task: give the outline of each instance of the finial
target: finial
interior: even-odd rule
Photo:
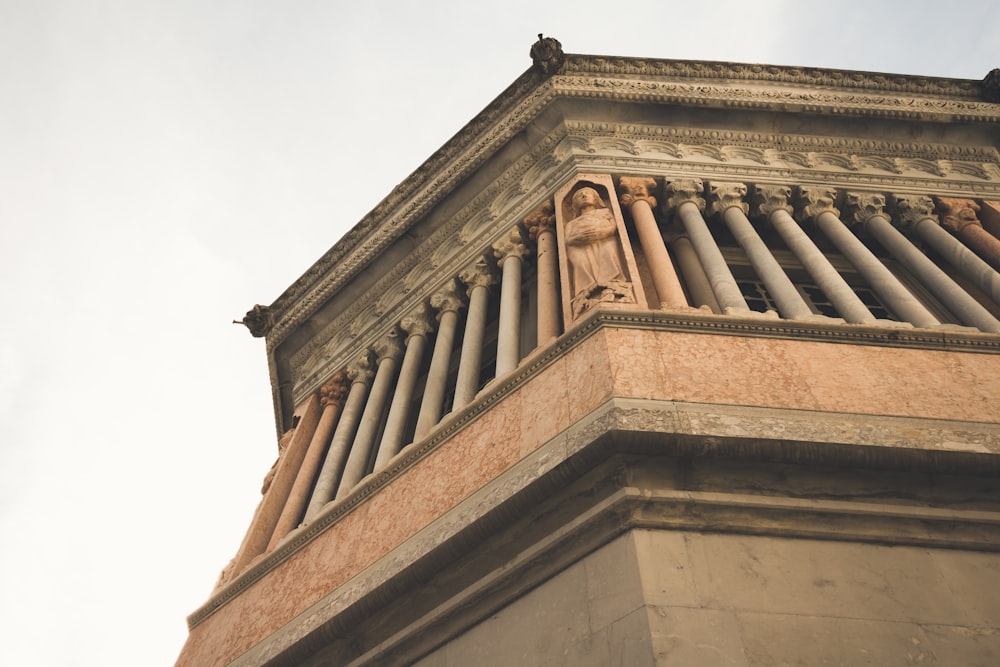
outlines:
[[[257,304],[248,312],[242,320],[234,320],[233,323],[238,324],[242,324],[247,327],[253,337],[261,337],[265,336],[272,326],[272,315],[269,307]]]
[[[1000,102],[1000,67],[990,71],[984,78],[981,83],[983,95],[987,101],[994,102]]]

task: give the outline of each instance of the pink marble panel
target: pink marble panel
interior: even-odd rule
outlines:
[[[524,456],[570,425],[570,397],[571,389],[567,380],[567,360],[563,358],[553,363],[541,372],[519,390],[521,409],[521,430],[520,455]]]

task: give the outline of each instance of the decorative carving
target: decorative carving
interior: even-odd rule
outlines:
[[[656,187],[656,181],[652,177],[640,176],[636,177],[622,176],[619,180],[619,187],[626,192],[620,198],[621,204],[627,208],[637,201],[646,201],[650,207],[655,209],[657,203],[656,199],[651,193]]]
[[[755,209],[755,214],[768,219],[774,213],[778,211],[784,211],[791,215],[794,209],[790,203],[791,195],[791,187],[782,185],[757,185],[755,189],[753,198]]]
[[[373,349],[379,363],[388,359],[395,359],[401,356],[404,347],[400,331],[394,327],[374,344]]]
[[[374,367],[372,359],[372,353],[370,349],[366,349],[347,366],[346,374],[349,380],[353,383],[358,383],[370,385],[374,377]]]
[[[341,408],[350,388],[346,372],[342,371],[338,371],[325,383],[321,387],[319,391],[320,403],[321,407],[325,408],[331,405],[336,405]]]
[[[461,292],[461,287],[455,279],[450,279],[446,285],[432,295],[430,301],[431,306],[439,311],[437,317],[439,321],[443,313],[447,311],[458,311],[465,305],[465,301]]]
[[[931,219],[937,223],[938,219],[934,212],[934,202],[929,196],[904,194],[906,195],[893,195],[893,201],[897,212],[896,221],[902,228],[908,228],[922,220]]]
[[[543,37],[543,33],[539,33],[537,42],[532,45],[530,52],[534,69],[544,77],[548,77],[556,73],[564,64],[565,58],[560,41],[550,37]]]
[[[434,330],[434,326],[432,317],[428,307],[425,303],[420,303],[413,311],[402,319],[400,326],[407,334],[407,342],[410,337],[418,335],[425,336]]]
[[[1000,69],[993,69],[985,76],[981,83],[983,96],[987,101],[994,102],[1000,102]]]
[[[664,206],[664,212],[669,215],[673,213],[681,204],[688,202],[695,204],[700,212],[704,211],[706,207],[706,202],[702,195],[704,191],[704,185],[702,181],[698,179],[681,179],[668,183],[666,189],[669,196]]]
[[[953,233],[957,233],[966,226],[971,225],[982,226],[976,214],[980,211],[980,207],[975,201],[967,199],[935,197],[937,204],[936,210],[940,217],[940,224]]]
[[[491,247],[500,267],[509,257],[515,257],[522,258],[528,254],[528,249],[524,242],[523,236],[521,230],[515,226],[508,233],[505,237],[494,243]]]
[[[617,222],[613,214],[594,187],[581,187],[573,193],[570,200],[574,217],[565,224],[565,240],[570,276],[572,314],[574,319],[598,303],[606,302],[621,303],[635,303],[634,290],[624,271]]]
[[[803,186],[798,188],[797,204],[802,218],[807,220],[815,218],[821,214],[828,212],[839,218],[841,213],[835,206],[837,193],[835,189],[824,186]]]
[[[748,191],[747,187],[744,183],[734,182],[711,182],[710,187],[710,196],[711,204],[709,209],[711,214],[723,214],[728,208],[737,207],[746,215],[749,211],[749,204],[744,201]]]
[[[250,310],[246,314],[242,320],[234,320],[233,323],[242,324],[247,327],[253,337],[265,337],[273,324],[273,317],[271,309],[267,306],[257,304]]]
[[[467,267],[459,274],[459,278],[467,287],[467,294],[471,295],[472,290],[477,286],[488,287],[499,282],[492,264],[487,260],[485,256],[480,256],[475,262]]]
[[[545,231],[554,231],[556,216],[555,218],[554,206],[551,200],[546,200],[534,211],[524,219],[524,224],[529,234],[530,240],[537,240],[538,235]]]
[[[849,217],[847,222],[851,224],[864,224],[874,217],[881,217],[889,221],[889,217],[884,211],[886,204],[886,197],[880,193],[848,191],[845,196]]]

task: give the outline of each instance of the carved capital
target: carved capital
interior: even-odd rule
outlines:
[[[790,216],[793,212],[793,207],[790,202],[791,198],[791,188],[783,185],[761,185],[755,187],[753,198],[754,208],[754,213],[765,218],[769,218],[774,213],[778,211],[786,211]]]
[[[734,207],[738,208],[746,215],[749,211],[749,206],[744,200],[749,190],[745,184],[737,182],[711,182],[709,198],[711,214],[722,214],[728,209]]]
[[[669,197],[665,203],[665,212],[669,214],[674,212],[681,204],[690,202],[696,205],[700,211],[704,211],[706,207],[706,202],[702,195],[704,191],[704,185],[702,181],[697,179],[686,179],[682,180],[672,181],[665,186]]]
[[[533,44],[530,50],[530,56],[533,62],[533,68],[544,77],[548,77],[558,72],[565,62],[565,56],[560,42],[553,37],[543,37],[543,33],[539,33],[537,42]]]
[[[361,383],[366,385],[370,385],[374,376],[374,368],[371,350],[366,349],[347,366],[346,374],[349,380],[353,383]]]
[[[927,195],[894,195],[893,199],[897,213],[896,222],[900,227],[907,228],[925,219],[931,219],[937,223],[938,219],[934,212],[934,201]]]
[[[982,226],[977,215],[981,207],[974,200],[953,198],[939,198],[935,198],[937,204],[936,210],[940,218],[941,225],[955,234],[968,225]]]
[[[462,292],[461,287],[455,279],[451,279],[445,286],[433,294],[430,299],[431,306],[438,311],[438,320],[444,312],[451,311],[457,312],[466,304]]]
[[[338,408],[342,408],[349,390],[349,385],[347,374],[343,371],[339,371],[324,383],[319,390],[320,404],[322,409],[335,404]]]
[[[994,102],[1000,102],[1000,69],[993,69],[985,76],[981,83],[983,96],[987,101]]]
[[[530,240],[536,240],[538,235],[546,231],[554,231],[556,218],[554,210],[554,206],[551,200],[546,200],[534,211],[524,219],[524,224],[529,234]]]
[[[652,177],[642,176],[633,177],[623,176],[619,180],[619,186],[625,192],[620,196],[620,201],[623,206],[629,207],[634,203],[638,201],[646,201],[651,208],[655,208],[657,204],[656,198],[652,195],[652,191],[656,189],[656,181]]]
[[[273,325],[273,316],[271,310],[268,306],[257,304],[250,310],[246,314],[242,320],[234,320],[234,323],[241,324],[247,327],[253,337],[261,337],[265,336]]]
[[[434,330],[434,321],[431,315],[429,307],[425,303],[421,303],[412,311],[406,316],[402,318],[400,325],[401,329],[407,333],[407,342],[411,336],[425,336]]]
[[[507,236],[496,242],[492,246],[493,253],[501,266],[508,258],[513,257],[522,258],[528,254],[528,249],[524,242],[523,235],[518,227],[514,227],[508,232]]]
[[[848,218],[847,222],[852,225],[867,223],[872,217],[881,217],[889,221],[889,216],[884,211],[886,204],[886,198],[882,193],[862,192],[856,192],[848,191],[845,196],[845,202],[847,206]]]
[[[402,353],[404,347],[401,332],[395,327],[373,345],[373,349],[377,357],[378,364],[385,360],[398,358]]]
[[[835,189],[824,186],[803,186],[798,188],[797,199],[797,204],[801,217],[805,219],[813,219],[824,213],[830,213],[839,218],[841,213],[835,206],[837,193]]]
[[[492,264],[482,255],[473,263],[460,272],[459,278],[467,287],[467,293],[471,295],[471,291],[477,286],[488,287],[498,282],[497,276]]]

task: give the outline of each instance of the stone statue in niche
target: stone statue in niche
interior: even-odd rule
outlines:
[[[573,217],[565,225],[565,245],[571,284],[571,296],[572,314],[574,319],[598,303],[605,302],[622,303],[636,303],[633,287],[624,269],[617,221],[595,187],[584,186],[573,192],[569,204]]]

